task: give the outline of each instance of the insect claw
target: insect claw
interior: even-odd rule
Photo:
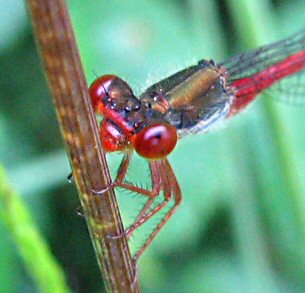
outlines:
[[[93,189],[91,190],[94,195],[102,195],[106,192],[112,187],[115,185],[112,184],[100,190],[95,190]]]
[[[132,284],[133,287],[135,287],[137,282],[139,273],[138,266],[138,260],[136,256],[132,258],[132,261],[134,265],[134,274],[135,272]]]
[[[82,208],[83,207],[79,206],[76,211],[77,215],[83,217],[84,217],[84,213]]]
[[[114,239],[118,239],[123,237],[127,235],[128,230],[125,230],[124,232],[118,235],[112,236],[108,235],[107,238]]]
[[[67,180],[70,184],[74,182],[74,176],[72,171],[67,177]]]
[[[100,190],[99,191],[92,189],[92,193],[95,195],[101,195],[107,191],[108,189],[109,188],[105,188]]]

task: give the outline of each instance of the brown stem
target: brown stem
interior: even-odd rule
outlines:
[[[95,117],[90,104],[87,87],[68,12],[64,0],[27,0],[36,36],[56,108],[58,118],[69,155],[81,202],[100,268],[103,274],[107,290],[111,292],[139,292],[139,288],[135,278],[135,269],[125,237],[114,239],[108,236],[120,235],[123,233],[123,227],[113,188],[98,197],[91,191],[103,189],[110,184],[111,180],[104,153],[100,144]]]

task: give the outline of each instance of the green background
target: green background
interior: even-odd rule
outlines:
[[[305,138],[304,133],[305,107],[288,106],[275,100],[286,97],[279,91],[270,95],[262,96],[244,112],[213,132],[184,138],[169,157],[182,189],[184,200],[181,207],[140,259],[140,278],[143,292],[305,292]],[[141,93],[148,85],[203,58],[212,59],[219,62],[232,55],[288,36],[304,27],[305,1],[268,1],[235,0],[229,1],[196,0],[146,1],[142,0],[124,1],[90,1],[70,0],[69,6],[88,82],[92,82],[96,75],[115,73],[128,82],[137,94]],[[20,0],[8,1],[0,0],[0,162],[4,165],[12,185],[21,195],[55,256],[63,268],[72,292],[102,292],[103,287],[83,218],[77,216],[78,200],[76,188],[65,180],[70,169],[59,131],[51,99],[34,42],[24,3]],[[0,292],[39,292],[34,281],[35,277],[24,265],[12,231],[5,219],[5,205],[0,195]],[[130,224],[143,204],[141,196],[119,191],[118,195],[126,225]],[[130,171],[129,180],[149,185],[149,174],[144,161],[136,156]],[[131,242],[132,251],[138,250],[159,217],[137,232]],[[111,154],[108,161],[115,175],[121,156],[117,154]],[[27,249],[31,250],[34,243],[28,243]]]

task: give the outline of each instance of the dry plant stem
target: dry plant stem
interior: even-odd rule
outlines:
[[[113,189],[107,190],[103,195],[97,196],[91,190],[100,190],[110,185],[110,177],[106,162],[104,153],[100,145],[95,117],[91,107],[86,84],[67,8],[63,0],[28,0],[28,4],[41,55],[43,60],[50,87],[54,98],[58,118],[70,157],[74,175],[78,188],[81,202],[98,260],[102,272],[105,280],[107,290],[111,292],[140,292],[135,277],[135,269],[125,237],[114,239],[110,236],[123,234],[123,228]]]

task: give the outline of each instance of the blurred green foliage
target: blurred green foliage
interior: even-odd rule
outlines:
[[[140,276],[143,292],[305,292],[305,197],[305,163],[304,108],[291,107],[278,103],[266,96],[262,97],[226,126],[209,134],[188,137],[182,140],[170,158],[183,192],[184,202],[179,210],[158,236],[140,260]],[[89,84],[97,74],[113,73],[127,80],[138,95],[147,85],[203,58],[220,61],[231,55],[287,36],[304,27],[305,1],[273,0],[231,0],[224,1],[200,0],[178,0],[88,1],[70,0],[69,6]],[[0,0],[0,29],[2,37],[0,43],[0,162],[6,167],[11,183],[22,195],[55,256],[62,265],[70,285],[75,292],[101,292],[103,288],[84,220],[75,213],[79,204],[75,188],[67,183],[66,178],[70,171],[48,89],[32,35],[25,9],[21,0],[8,1]],[[0,213],[0,292],[37,292],[32,276],[25,270],[10,232]],[[143,201],[140,197],[120,191],[119,198],[126,225],[130,223],[139,210]],[[149,175],[143,177],[144,161],[135,157],[129,179],[142,178],[145,185],[149,179]],[[143,227],[132,240],[132,249],[137,249],[149,234],[151,227]],[[114,154],[108,157],[114,173],[120,160],[120,155]],[[4,205],[0,201],[0,212]]]

